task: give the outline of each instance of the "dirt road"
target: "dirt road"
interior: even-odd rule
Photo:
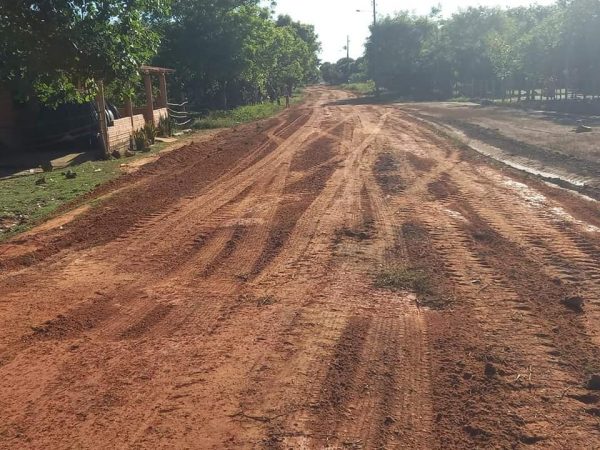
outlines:
[[[600,392],[586,382],[600,372],[600,210],[598,204],[494,164],[438,134],[399,107],[338,104],[348,94],[323,88],[309,90],[307,103],[271,120],[225,132],[205,143],[188,145],[98,191],[104,200],[81,215],[0,246],[0,448],[299,448],[411,449],[450,448],[600,448]]]
[[[591,197],[600,200],[600,117],[578,115],[526,110],[505,106],[483,106],[472,103],[446,102],[416,103],[399,105],[406,111],[441,127],[445,132],[477,149],[483,153],[521,170],[539,175],[551,182],[582,192]],[[580,123],[591,126],[591,132],[579,133],[574,132]]]

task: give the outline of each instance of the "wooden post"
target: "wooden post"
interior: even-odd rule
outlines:
[[[131,124],[133,129],[134,124],[133,117],[133,107],[131,97],[127,97],[125,101],[124,110],[125,108],[125,114],[130,117]]]
[[[97,102],[98,112],[99,116],[100,134],[100,138],[102,149],[104,156],[108,158],[110,155],[110,145],[108,135],[106,115],[106,107],[104,95],[104,90],[103,81],[99,81],[98,85]]]
[[[161,105],[160,106],[164,108],[168,107],[167,86],[165,73],[161,72],[159,76],[159,85],[161,101]]]
[[[153,102],[152,83],[150,73],[143,73],[145,89],[146,100],[146,104],[144,116],[147,123],[154,122],[154,111]]]

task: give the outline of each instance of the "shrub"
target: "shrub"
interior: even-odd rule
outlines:
[[[157,129],[158,136],[163,137],[168,137],[172,136],[173,132],[172,119],[168,116],[164,115],[160,116],[158,124]]]
[[[155,139],[157,136],[157,129],[153,122],[149,122],[147,123],[146,123],[143,129],[147,139],[149,145],[153,145],[155,143]]]
[[[145,151],[149,149],[149,142],[147,137],[145,128],[144,128],[134,131],[133,135],[133,139],[135,148],[135,150],[140,151]]]

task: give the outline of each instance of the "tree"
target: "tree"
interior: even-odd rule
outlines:
[[[157,50],[160,40],[156,24],[168,14],[170,0],[107,0],[97,1],[75,0],[22,0],[0,2],[0,81],[6,84],[21,100],[34,97],[46,104],[56,104],[63,101],[84,101],[95,96],[97,79],[109,83],[119,79],[118,87],[126,92],[137,78],[139,67],[150,60]]]
[[[259,7],[259,0],[231,0],[220,2],[209,0],[177,0],[173,7],[173,19],[164,24],[166,37],[157,60],[161,64],[176,68],[176,76],[181,92],[199,107],[224,109],[233,106],[262,100],[266,94],[275,100],[296,85],[316,79],[319,44],[313,27],[296,22],[285,15],[274,21],[269,10]]]
[[[324,63],[320,66],[320,71],[321,77],[326,83],[334,85],[342,84],[350,82],[363,82],[367,80],[365,59],[362,57],[356,60],[349,58],[343,58],[339,60],[334,64],[328,62]]]
[[[380,86],[407,95],[411,95],[421,92],[431,92],[433,88],[432,81],[432,71],[427,69],[436,65],[429,58],[434,54],[430,51],[436,38],[437,25],[429,17],[415,16],[405,12],[393,17],[387,17],[381,20],[372,30],[372,34],[366,45],[366,56],[369,76]]]
[[[449,97],[456,88],[464,95],[483,96],[504,94],[506,90],[517,89],[520,97],[523,90],[527,91],[526,98],[531,99],[539,95],[553,98],[557,87],[577,92],[581,95],[597,94],[600,90],[600,2],[596,0],[559,0],[554,5],[511,8],[507,9],[478,7],[461,10],[447,19],[440,18],[436,10],[428,16],[415,16],[405,12],[383,19],[372,29],[366,50],[369,75],[385,88],[407,95],[426,97]],[[323,66],[323,76],[334,78],[339,72],[338,66]]]

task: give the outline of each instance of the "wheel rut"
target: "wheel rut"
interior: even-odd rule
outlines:
[[[114,448],[410,448],[596,448],[600,443],[597,418],[600,398],[586,382],[600,371],[600,250],[599,209],[595,204],[484,162],[394,105],[344,105],[350,94],[324,87],[308,88],[306,102],[264,122],[240,126],[166,155],[94,193],[103,200],[60,228],[47,227],[0,248],[0,448],[91,448],[101,442]]]

